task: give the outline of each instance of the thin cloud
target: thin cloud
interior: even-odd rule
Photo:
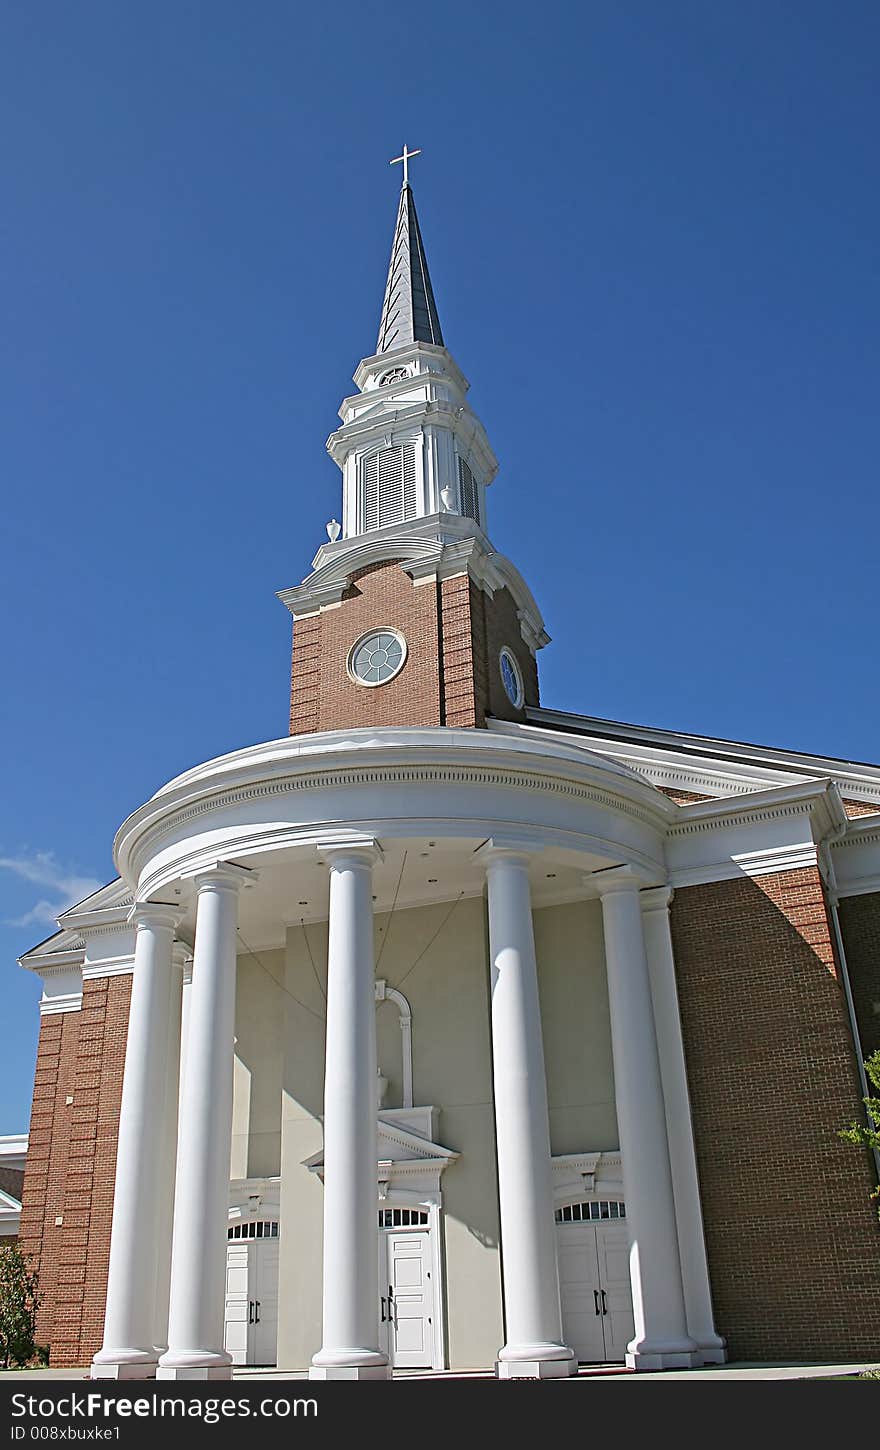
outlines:
[[[21,927],[33,924],[52,924],[59,915],[97,890],[102,884],[99,880],[77,874],[59,863],[52,852],[33,852],[10,856],[0,857],[0,868],[16,875],[31,884],[49,889],[51,895],[42,896],[18,918],[7,919],[6,925]]]

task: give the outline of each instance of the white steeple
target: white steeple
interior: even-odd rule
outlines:
[[[375,355],[362,360],[353,377],[359,392],[345,399],[338,412],[343,424],[327,441],[327,449],[343,473],[342,540],[357,538],[394,526],[407,525],[407,533],[415,522],[453,514],[485,531],[485,492],[499,466],[481,424],[466,402],[468,383],[444,345],[411,188],[407,178],[401,190]],[[405,161],[417,153],[404,150]]]

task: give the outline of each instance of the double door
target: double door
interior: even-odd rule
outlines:
[[[276,1237],[228,1242],[227,1249],[225,1328],[225,1346],[235,1364],[270,1365],[276,1364],[279,1254],[279,1241]]]
[[[557,1223],[557,1252],[564,1338],[581,1362],[591,1363],[624,1361],[627,1344],[634,1334],[627,1231],[624,1224],[601,1221]]]
[[[434,1289],[432,1274],[429,1231],[383,1229],[379,1232],[379,1346],[394,1367],[432,1367],[434,1354]]]

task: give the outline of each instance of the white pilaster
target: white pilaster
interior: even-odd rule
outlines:
[[[344,847],[321,853],[330,866],[330,889],[324,1125],[324,1199],[323,1342],[311,1365],[310,1378],[325,1380],[387,1379],[391,1374],[387,1356],[378,1349],[378,1261],[376,1055],[372,889],[373,847]]]
[[[157,1190],[159,1196],[156,1269],[156,1293],[154,1343],[159,1356],[168,1347],[168,1324],[170,1296],[172,1240],[174,1212],[180,1094],[181,1028],[183,985],[190,949],[184,943],[174,943],[166,1077],[164,1087],[162,1141],[162,1156],[156,1166]]]
[[[91,1378],[145,1378],[155,1373],[154,1322],[158,1241],[160,1221],[160,1184],[155,1165],[162,1159],[163,1097],[168,1065],[169,1025],[172,996],[172,949],[174,929],[180,915],[179,909],[166,904],[138,903],[130,915],[136,926],[134,966],[120,1116],[103,1348],[93,1358]]]
[[[672,891],[667,886],[640,892],[640,897],[663,1092],[688,1334],[696,1341],[704,1363],[725,1363],[726,1357],[725,1340],[717,1334],[714,1323],[684,1051],[683,1046],[669,914]]]
[[[491,1010],[495,1114],[506,1332],[506,1344],[499,1350],[496,1371],[499,1378],[556,1378],[576,1373],[578,1363],[562,1336],[550,1154],[549,1123],[527,853],[492,844],[486,850],[491,974]]]
[[[181,1109],[171,1282],[168,1348],[158,1364],[158,1379],[210,1380],[231,1378],[231,1358],[223,1347],[226,1253],[231,1142],[238,890],[254,874],[234,865],[224,863],[196,876],[197,916],[186,1061]]]
[[[640,880],[629,866],[595,873],[590,879],[602,896],[617,1116],[624,1178],[635,1333],[627,1348],[627,1364],[642,1370],[695,1366],[703,1362],[696,1345],[687,1332],[664,1103],[639,896]]]

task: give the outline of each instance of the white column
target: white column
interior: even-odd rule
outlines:
[[[726,1357],[725,1340],[717,1334],[714,1322],[684,1051],[683,1046],[669,914],[672,891],[667,886],[640,892],[640,897],[663,1092],[676,1215],[688,1335],[696,1341],[704,1363],[725,1363]]]
[[[157,1242],[154,1344],[159,1356],[168,1347],[168,1324],[170,1297],[172,1238],[174,1210],[180,1092],[181,1028],[183,981],[190,950],[184,943],[174,943],[167,1063],[164,1092],[161,1160],[156,1164],[157,1186],[159,1198]]]
[[[254,880],[253,873],[224,862],[196,877],[197,915],[186,1061],[181,1108],[169,1321],[169,1347],[159,1360],[158,1379],[202,1380],[231,1378],[231,1358],[223,1348],[226,1256],[231,1145],[238,891],[244,880]]]
[[[602,898],[617,1116],[625,1187],[635,1334],[627,1349],[627,1364],[642,1370],[698,1366],[703,1360],[687,1330],[664,1105],[639,895],[640,880],[628,866],[595,873],[591,878]]]
[[[491,844],[486,850],[491,974],[491,1011],[496,1135],[506,1332],[506,1343],[499,1351],[495,1372],[501,1378],[555,1378],[577,1373],[577,1361],[562,1335],[550,1153],[549,1121],[527,854]]]
[[[157,1356],[154,1346],[155,1277],[159,1222],[159,1183],[155,1168],[162,1155],[162,1108],[165,1079],[168,1068],[168,1043],[172,990],[172,942],[180,910],[167,904],[137,904],[130,916],[136,927],[133,979],[120,1116],[103,1348],[94,1356],[91,1378],[145,1378],[155,1373]]]
[[[313,1359],[309,1377],[324,1380],[386,1379],[391,1374],[387,1356],[378,1349],[378,1224],[376,1066],[372,876],[375,848],[341,848],[321,853],[330,866],[330,885],[324,1131],[323,1344]]]

